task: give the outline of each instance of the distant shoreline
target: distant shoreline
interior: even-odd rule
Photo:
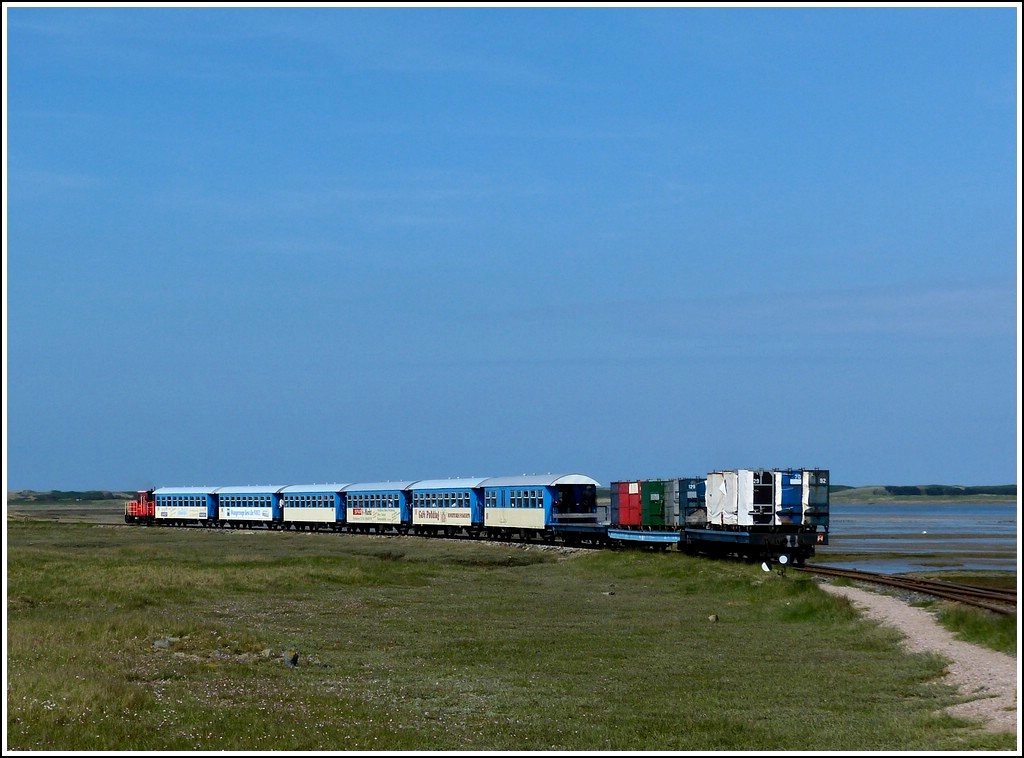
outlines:
[[[849,495],[844,492],[830,494],[830,504],[902,505],[921,504],[948,504],[971,505],[998,504],[1014,504],[1018,502],[1016,498],[992,495],[951,496],[945,495],[929,496],[925,495],[917,496],[891,495],[871,495],[857,494]]]
[[[856,487],[840,487],[830,492],[830,504],[870,504],[874,505],[897,504],[1009,504],[1018,502],[1018,495],[1016,485],[980,486],[962,488],[951,485],[920,485],[912,486],[873,485]],[[932,490],[916,493],[912,490]],[[961,495],[958,489],[964,490]]]

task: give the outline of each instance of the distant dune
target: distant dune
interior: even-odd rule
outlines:
[[[1017,484],[978,486],[941,485],[876,485],[853,487],[833,485],[830,494],[830,503],[863,503],[874,504],[920,502],[994,503],[1015,501],[1017,497]]]

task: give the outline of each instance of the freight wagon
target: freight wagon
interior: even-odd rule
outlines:
[[[801,565],[814,554],[815,546],[828,544],[829,506],[829,471],[820,469],[735,469],[711,472],[704,478],[684,478],[665,480],[619,481],[611,482],[608,537],[611,542],[622,544],[674,545],[683,552],[735,556],[747,559],[779,559]]]

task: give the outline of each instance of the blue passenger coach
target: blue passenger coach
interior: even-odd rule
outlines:
[[[218,503],[219,519],[225,526],[247,528],[256,524],[273,528],[282,522],[282,495],[283,485],[246,485],[220,487],[215,490]]]
[[[372,531],[377,532],[397,531],[402,534],[407,534],[410,522],[410,500],[409,487],[415,482],[409,481],[396,482],[355,483],[345,486],[342,491],[345,510],[345,519],[349,527],[356,531],[367,533]]]
[[[480,478],[457,478],[416,481],[409,489],[412,501],[412,521],[414,532],[433,535],[441,533],[451,536],[464,533],[477,537],[482,530],[484,519],[482,486],[486,479]]]
[[[602,538],[602,526],[598,522],[596,503],[596,489],[600,484],[591,477],[579,474],[550,474],[491,478],[483,481],[484,501],[484,522],[488,535],[494,537],[517,534],[525,538],[540,536],[550,538],[559,533],[567,541],[583,541]]]
[[[161,487],[153,491],[155,503],[154,522],[170,525],[204,524],[215,522],[217,518],[217,500],[214,494],[215,489],[208,487]]]
[[[332,483],[319,484],[289,485],[281,489],[282,501],[282,524],[283,528],[314,529],[322,527],[337,529],[345,522],[345,511],[343,505],[342,491],[348,484]]]

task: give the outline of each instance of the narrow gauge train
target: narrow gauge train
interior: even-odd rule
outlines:
[[[672,547],[689,553],[730,554],[752,559],[778,559],[801,564],[814,553],[814,546],[828,543],[829,471],[819,469],[740,469],[710,472],[706,477],[611,482],[608,499],[596,497],[599,483],[585,474],[569,474],[360,483],[205,487],[164,487],[142,491],[125,506],[125,522],[132,524],[341,531],[362,533],[534,540],[572,545]]]

